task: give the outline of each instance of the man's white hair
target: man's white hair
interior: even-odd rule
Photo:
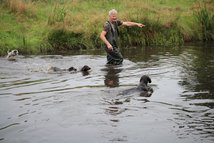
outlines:
[[[117,14],[117,10],[113,9],[109,11],[109,16],[113,14]]]

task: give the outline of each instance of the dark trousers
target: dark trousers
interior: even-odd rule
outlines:
[[[113,47],[113,50],[110,50],[106,47],[105,49],[107,53],[107,64],[118,65],[122,64],[123,60],[123,56],[122,55],[118,49],[117,47]]]

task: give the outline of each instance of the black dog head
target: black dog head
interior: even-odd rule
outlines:
[[[90,70],[91,68],[88,66],[86,65],[82,67],[81,70],[82,72],[86,72]]]
[[[143,75],[140,80],[140,84],[145,84],[147,87],[147,84],[152,82],[150,77],[146,75]]]
[[[147,84],[152,82],[150,77],[146,75],[143,75],[140,80],[140,84],[139,84],[138,88],[141,92],[140,96],[146,97],[150,97],[152,95],[153,91],[153,89],[149,86]]]

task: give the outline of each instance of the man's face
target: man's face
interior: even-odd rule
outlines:
[[[114,13],[109,16],[110,20],[110,21],[115,22],[117,19],[117,15],[118,14]]]

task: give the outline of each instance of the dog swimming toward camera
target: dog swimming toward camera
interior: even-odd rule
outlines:
[[[140,82],[137,88],[140,92],[140,96],[146,97],[150,97],[151,96],[153,92],[153,88],[152,88],[147,84],[152,82],[151,78],[147,75],[143,75],[140,80]]]
[[[121,92],[116,96],[109,100],[109,99],[104,98],[104,101],[111,104],[123,104],[125,102],[130,102],[130,98],[137,94],[139,94],[139,96],[144,97],[150,97],[153,93],[154,92],[152,87],[151,87],[147,84],[152,82],[151,78],[147,75],[143,75],[142,77],[141,75],[140,81],[137,87],[125,90]],[[147,102],[150,100],[146,99],[140,99],[146,102]]]
[[[153,88],[148,85],[148,83],[151,83],[152,82],[151,78],[147,75],[143,75],[142,77],[141,75],[140,81],[137,87],[129,89],[123,91],[118,95],[130,95],[134,93],[140,93],[140,96],[145,97],[149,97],[151,96],[153,92]]]
[[[7,51],[7,57],[5,57],[9,60],[14,61],[17,59],[14,57],[18,56],[18,52],[19,54],[18,50],[14,50],[10,51]]]

